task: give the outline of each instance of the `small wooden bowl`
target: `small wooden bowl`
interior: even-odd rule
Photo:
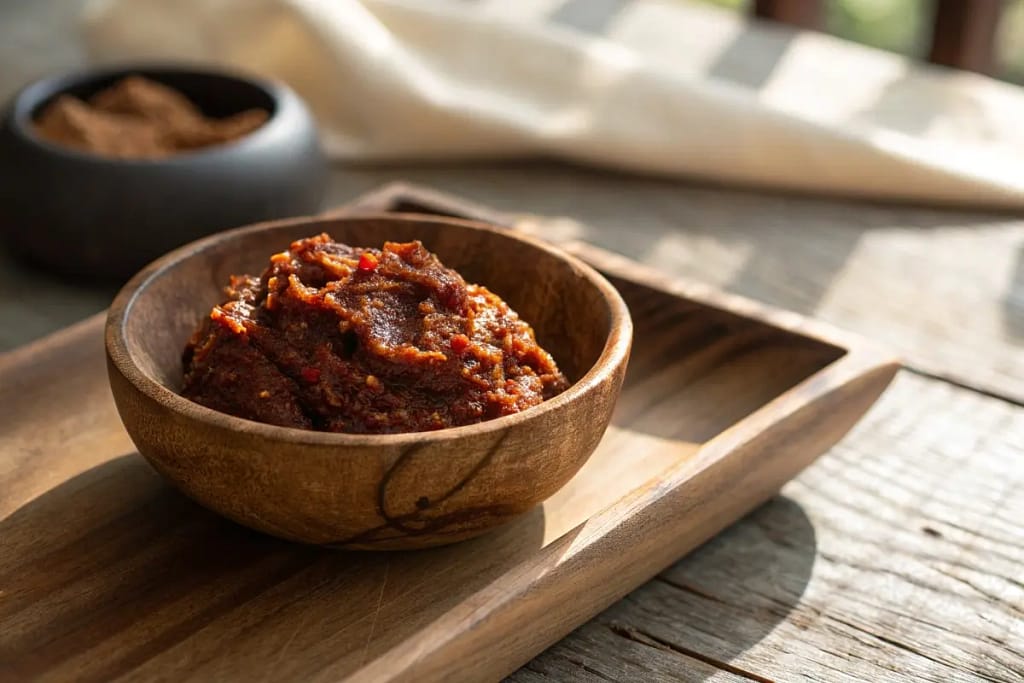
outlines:
[[[623,380],[631,343],[632,325],[626,305],[614,287],[588,265],[533,239],[481,224],[445,218],[392,214],[283,220],[222,233],[181,247],[145,268],[121,290],[110,309],[105,331],[110,383],[121,418],[140,453],[175,486],[205,506],[237,522],[286,539],[352,548],[399,549],[440,545],[476,536],[534,507],[568,482],[595,449],[609,422]],[[290,241],[325,231],[338,241],[361,246],[419,239],[447,265],[502,296],[527,321],[573,383],[566,392],[524,412],[473,425],[428,432],[388,435],[356,435],[315,432],[262,424],[214,411],[179,396],[182,350],[193,329],[218,301],[230,273],[262,273],[270,255],[286,248]]]

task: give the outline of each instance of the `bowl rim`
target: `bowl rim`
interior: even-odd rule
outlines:
[[[329,447],[403,446],[466,439],[512,428],[561,408],[596,390],[628,361],[632,340],[632,321],[627,305],[613,285],[593,268],[575,257],[543,241],[516,231],[477,221],[423,214],[368,211],[355,211],[342,215],[315,215],[262,222],[214,234],[177,248],[143,268],[117,293],[109,309],[104,332],[106,353],[112,368],[149,399],[174,413],[219,429],[259,437],[269,441]],[[393,434],[358,434],[326,432],[273,425],[238,417],[209,408],[184,397],[149,375],[137,365],[127,343],[126,324],[139,295],[176,265],[222,243],[256,232],[309,224],[329,232],[326,223],[366,220],[426,223],[495,233],[527,244],[566,262],[600,292],[609,310],[609,332],[600,355],[590,368],[563,393],[520,412],[477,423],[431,431],[406,432]]]
[[[115,64],[97,68],[88,68],[44,76],[22,86],[12,98],[7,115],[11,132],[23,143],[46,151],[47,153],[77,161],[145,168],[185,165],[257,145],[273,135],[283,119],[295,105],[298,97],[284,83],[244,72],[235,68],[183,63],[140,62],[129,64]],[[33,126],[34,113],[42,103],[82,83],[146,74],[157,75],[168,74],[216,78],[248,85],[262,92],[273,104],[273,110],[266,121],[256,129],[238,139],[154,158],[126,158],[96,154],[50,141],[37,134]]]

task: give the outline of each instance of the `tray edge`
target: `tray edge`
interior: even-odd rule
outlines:
[[[625,257],[582,242],[568,242],[557,245],[606,273],[841,348],[846,353],[704,444],[695,458],[665,472],[660,480],[641,487],[595,515],[474,596],[471,612],[447,615],[419,635],[414,643],[404,643],[357,671],[359,678],[390,680],[472,680],[509,674],[554,642],[777,493],[780,488],[840,440],[855,425],[887,387],[901,366],[895,356],[864,338],[810,318],[718,290],[692,279],[667,276]],[[515,220],[509,215],[434,190],[400,182],[385,186],[330,214],[334,215],[389,209],[399,202],[414,202],[463,217],[514,228]],[[713,495],[716,505],[703,507],[704,525],[683,535],[673,534],[673,522],[694,511],[684,507],[694,489],[710,486],[720,488],[736,482],[754,482],[756,492],[737,504],[735,496]],[[565,605],[558,618],[540,629],[553,601]],[[599,592],[579,590],[583,575]],[[530,633],[510,644],[506,632]],[[645,534],[640,538],[630,532],[646,524]],[[612,562],[598,562],[607,550]],[[627,560],[639,550],[641,562]],[[571,600],[573,586],[583,595]],[[424,638],[436,640],[431,647],[424,647]],[[521,581],[532,572],[535,580]]]

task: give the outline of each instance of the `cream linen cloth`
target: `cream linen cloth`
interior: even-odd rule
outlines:
[[[1024,91],[983,77],[915,66],[902,58],[812,33],[796,33],[667,0],[601,1],[497,0],[462,1],[364,0],[91,0],[82,22],[87,50],[97,62],[166,58],[229,65],[287,81],[308,101],[321,124],[325,146],[333,157],[348,161],[384,161],[548,155],[589,164],[659,174],[847,195],[1000,206],[1024,206]],[[558,17],[604,11],[603,27],[569,28]]]

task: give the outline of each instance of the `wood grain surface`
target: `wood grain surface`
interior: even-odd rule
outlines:
[[[1024,421],[1017,406],[904,371],[860,425],[833,450],[782,490],[782,494],[579,629],[512,676],[510,681],[605,680],[730,680],[737,671],[743,681],[996,681],[1010,683],[1024,680],[1024,527],[1024,470],[1019,463],[1024,443]]]
[[[204,511],[171,491],[132,452],[106,391],[97,318],[1,359],[0,401],[18,405],[3,435],[0,508],[1,672],[13,679],[145,680],[159,676],[183,680],[327,680],[350,674],[361,680],[482,680],[511,671],[538,651],[770,496],[846,431],[888,383],[896,367],[869,347],[836,347],[850,338],[799,318],[725,296],[712,307],[671,292],[702,289],[697,284],[663,282],[622,258],[601,262],[630,305],[638,328],[633,364],[612,427],[597,452],[571,484],[534,513],[496,533],[457,546],[416,553],[354,555],[287,544],[245,531]],[[589,248],[587,259],[599,261],[603,253]]]

